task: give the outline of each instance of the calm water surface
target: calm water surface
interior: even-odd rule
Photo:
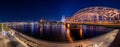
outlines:
[[[108,28],[97,26],[85,25],[71,24],[72,25],[57,23],[28,23],[26,24],[20,24],[14,25],[14,24],[11,26],[9,27],[16,30],[17,31],[29,36],[42,40],[54,42],[69,42],[70,40],[68,39],[72,39],[72,41],[76,41],[89,38],[95,37],[101,35],[102,35],[111,31],[115,29]]]

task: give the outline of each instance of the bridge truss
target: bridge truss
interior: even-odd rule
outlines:
[[[71,18],[65,20],[68,22],[113,22],[117,20],[120,20],[120,10],[114,8],[104,7],[91,7],[87,8],[80,10],[74,14]]]

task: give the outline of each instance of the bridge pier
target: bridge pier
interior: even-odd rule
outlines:
[[[67,31],[67,35],[68,41],[72,43],[73,41],[72,37],[71,39],[70,28],[70,24],[67,24],[67,29],[68,27]]]
[[[83,38],[83,36],[82,25],[78,24],[80,25],[76,25],[67,23],[66,26],[67,32],[66,30],[67,34],[67,37],[69,42],[72,42],[77,39],[78,40]]]

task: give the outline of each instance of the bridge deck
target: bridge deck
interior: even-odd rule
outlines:
[[[120,29],[120,23],[115,23],[117,24],[113,23],[85,23],[75,22],[73,23],[65,23],[68,24],[78,24],[85,25],[89,25],[102,26],[111,28],[115,28]]]

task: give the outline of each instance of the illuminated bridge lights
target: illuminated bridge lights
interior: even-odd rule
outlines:
[[[67,18],[66,21],[67,22],[114,22],[118,20],[120,20],[120,10],[112,8],[104,7],[91,7],[87,8],[80,10],[74,14],[71,18]]]
[[[38,39],[49,41],[55,41],[53,42],[57,41],[61,42],[63,41],[72,43],[77,41],[80,40],[86,39],[93,38],[100,35],[108,33],[108,32],[114,30],[112,29],[107,28],[96,26],[93,25],[104,25],[105,22],[105,25],[109,25],[109,24],[110,23],[113,23],[115,21],[119,21],[120,19],[120,11],[116,9],[112,8],[104,7],[88,7],[90,8],[86,8],[79,11],[74,14],[73,17],[66,19],[65,20],[64,16],[62,21],[64,22],[60,23],[59,22],[57,23],[45,23],[41,21],[40,23],[21,23],[17,24],[19,23],[12,24],[11,22],[10,26],[11,28],[17,30],[15,31],[19,30],[17,31],[24,34],[20,35],[21,36],[28,35]],[[30,42],[30,41],[26,42],[26,41],[24,42],[28,43],[30,46],[33,42],[29,43],[28,42]],[[36,42],[39,42],[37,41],[35,41],[35,43],[33,43],[34,44],[36,45]],[[29,39],[27,36],[26,40],[28,39],[29,40]],[[17,28],[12,28],[12,27],[16,27]],[[63,21],[66,20],[65,22]],[[91,24],[89,25],[86,24]],[[21,37],[20,39],[22,40]],[[111,24],[110,25],[111,25],[113,24]]]

